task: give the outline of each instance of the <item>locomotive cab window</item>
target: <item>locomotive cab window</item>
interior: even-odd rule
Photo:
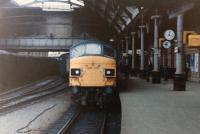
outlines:
[[[74,58],[79,57],[83,55],[84,55],[85,51],[85,45],[79,45],[71,49],[70,56],[70,58]]]
[[[85,54],[88,55],[100,55],[101,53],[101,46],[98,44],[87,44],[86,46],[86,50]]]
[[[83,44],[76,46],[72,48],[70,54],[70,58],[74,58],[86,55],[101,55],[102,53],[101,45],[99,44],[91,43],[87,43],[89,44]]]
[[[104,56],[115,57],[115,54],[114,49],[110,48],[112,47],[104,46],[103,49],[103,54]]]
[[[71,47],[70,54],[70,58],[73,59],[71,58],[76,58],[81,56],[96,55],[109,57],[113,57],[114,59],[115,55],[115,52],[113,48],[106,45],[95,43],[84,43],[86,44],[81,44],[76,46],[72,48]]]

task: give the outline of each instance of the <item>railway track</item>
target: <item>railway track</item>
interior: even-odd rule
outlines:
[[[121,104],[120,100],[119,95],[116,95],[112,104],[110,104],[107,108],[103,109],[102,109],[95,107],[82,107],[73,103],[69,108],[57,122],[50,127],[47,131],[48,134],[120,134],[121,128]]]
[[[29,104],[49,96],[52,95],[56,94],[63,91],[67,88],[67,86],[64,80],[60,78],[56,78],[54,79],[46,80],[46,81],[35,84],[31,84],[28,86],[26,86],[17,90],[12,90],[8,92],[0,94],[0,115],[5,114],[23,106],[25,106]]]
[[[6,94],[2,96],[0,96],[0,105],[5,104],[5,103],[13,101],[21,98],[24,97],[31,95],[37,94],[42,92],[56,88],[58,86],[64,82],[60,80],[54,80],[56,81],[52,81],[52,83],[49,83],[43,86],[37,87],[37,88],[34,86],[25,88],[22,90],[17,91],[7,94]]]
[[[104,111],[96,111],[84,109],[74,104],[75,105],[71,105],[67,112],[64,115],[59,121],[55,123],[53,127],[48,131],[48,134],[104,134],[105,125],[106,121],[107,113]]]
[[[4,97],[8,97],[5,95],[10,95],[11,97],[11,95],[16,93],[16,92],[20,93],[20,91],[23,92],[23,90],[28,90],[26,91],[33,90],[39,88],[43,87],[41,86],[46,86],[48,84],[52,82],[54,82],[59,79],[61,78],[58,77],[52,77],[52,78],[40,80],[41,81],[34,82],[20,87],[4,91],[5,92],[0,92],[0,98]],[[30,89],[27,89],[28,88]]]
[[[106,112],[96,111],[85,111],[83,112],[82,112],[78,118],[77,117],[76,123],[75,123],[67,129],[64,133],[67,134],[81,134],[79,133],[86,134],[104,134],[104,130],[106,121]]]

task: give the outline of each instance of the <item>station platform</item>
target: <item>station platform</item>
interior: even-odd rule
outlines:
[[[47,131],[52,125],[54,123],[67,111],[70,105],[70,98],[68,94],[69,93],[64,93],[49,97],[47,97],[42,100],[38,100],[38,102],[33,103],[25,107],[25,106],[15,110],[6,114],[0,115],[0,134],[17,134],[21,133],[25,134],[46,134]]]
[[[173,91],[173,81],[163,82],[160,84],[155,85],[150,82],[146,82],[146,80],[142,80],[138,78],[132,78],[129,80],[124,80],[123,85],[121,85],[125,88],[121,91],[120,95],[122,107],[122,115],[121,130],[121,134],[199,134],[200,128],[200,83],[187,82],[187,92],[180,92]]]

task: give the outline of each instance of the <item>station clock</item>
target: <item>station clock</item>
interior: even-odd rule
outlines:
[[[165,39],[169,41],[173,40],[175,37],[175,32],[173,30],[169,29],[170,30],[166,30],[164,34]]]
[[[166,41],[163,42],[163,46],[165,49],[169,49],[171,46],[171,42],[166,40]]]

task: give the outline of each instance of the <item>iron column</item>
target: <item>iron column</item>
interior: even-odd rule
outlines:
[[[128,66],[129,63],[129,59],[128,61],[129,56],[128,52],[129,48],[129,37],[127,36],[125,37],[126,45],[126,63]]]
[[[182,67],[183,63],[182,64],[183,60],[183,56],[182,58],[183,52],[183,44],[182,40],[183,26],[183,15],[179,15],[177,18],[177,39],[178,49],[178,53],[176,55],[176,74],[183,74],[183,71]]]
[[[150,18],[154,20],[154,59],[153,66],[152,79],[152,83],[157,84],[159,84],[161,79],[159,68],[158,58],[159,52],[158,41],[159,37],[158,36],[159,32],[158,23],[160,16],[158,15],[155,15]],[[156,14],[157,14],[157,10],[156,9]]]
[[[140,36],[141,40],[141,50],[140,63],[140,77],[143,78],[144,76],[144,65],[145,61],[144,48],[144,31],[145,25],[141,25],[139,26],[140,30],[141,38]]]
[[[135,32],[131,32],[132,40],[132,70],[136,69],[135,68]]]
[[[183,14],[177,16],[177,42],[178,52],[176,54],[176,70],[174,82],[174,90],[177,91],[185,91],[186,89],[186,85],[185,70],[183,68],[183,63],[184,65],[183,60],[184,53],[183,46],[183,40],[182,42],[183,36]]]
[[[124,41],[125,40],[121,39],[121,50],[123,56],[124,50]]]

